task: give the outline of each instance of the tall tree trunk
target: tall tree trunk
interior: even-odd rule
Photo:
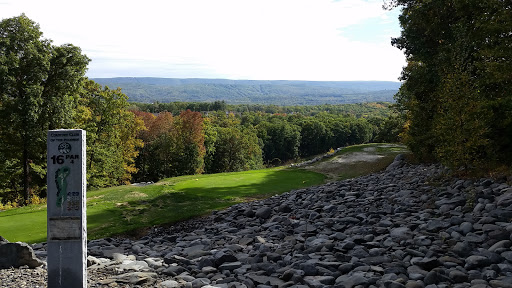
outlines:
[[[29,204],[30,196],[30,171],[28,155],[28,149],[25,147],[23,150],[22,160],[23,166],[23,194],[25,202],[25,205]]]

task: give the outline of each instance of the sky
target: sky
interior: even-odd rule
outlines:
[[[126,77],[206,78],[265,80],[355,81],[362,80],[398,81],[405,59],[402,52],[390,44],[391,38],[401,35],[398,20],[399,10],[386,11],[382,8],[383,0],[148,0],[89,0],[85,1],[67,0],[0,0],[0,19],[18,16],[22,13],[39,24],[44,37],[53,40],[54,46],[70,43],[81,48],[83,53],[91,59],[87,74],[89,78]]]

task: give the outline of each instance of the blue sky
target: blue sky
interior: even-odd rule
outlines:
[[[398,10],[386,11],[382,9],[383,0],[144,0],[90,0],[86,1],[64,0],[0,0],[0,19],[14,17],[23,13],[39,24],[45,37],[53,40],[56,45],[70,43],[82,48],[83,53],[92,59],[87,75],[92,78],[101,77],[132,77],[207,78],[248,79],[263,80],[316,80],[321,81],[378,80],[397,81],[406,59],[399,50],[390,45],[390,39],[399,35]]]

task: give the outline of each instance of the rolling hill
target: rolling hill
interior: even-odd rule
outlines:
[[[120,87],[129,98],[130,102],[152,103],[157,102],[207,102],[224,100],[227,104],[263,104],[286,105],[305,105],[340,104],[370,102],[393,102],[393,96],[398,90],[401,84],[397,82],[385,81],[317,81],[253,80],[203,79],[191,79],[136,77],[122,77],[120,78],[93,78],[93,80],[102,85],[114,89]]]

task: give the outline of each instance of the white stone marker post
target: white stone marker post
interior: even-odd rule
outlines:
[[[86,216],[86,131],[82,130],[48,130],[47,147],[47,243],[48,288],[87,288],[86,264],[87,252]]]

